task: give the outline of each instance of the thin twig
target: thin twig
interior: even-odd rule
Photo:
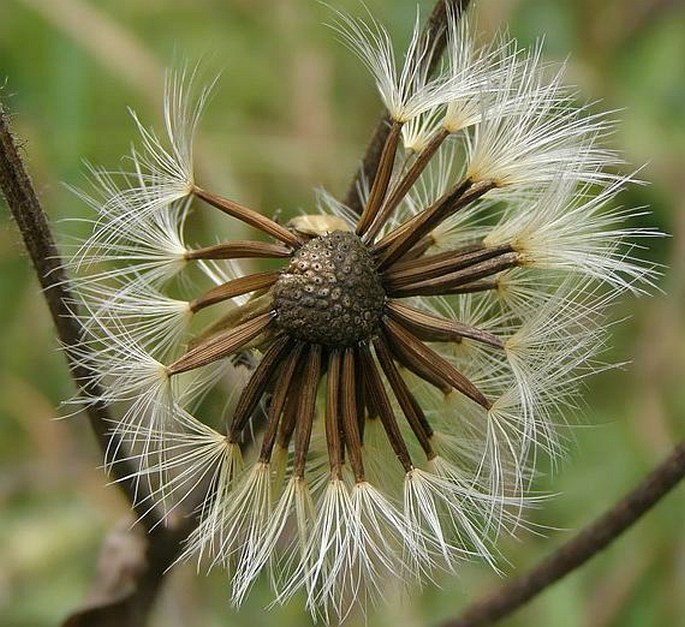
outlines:
[[[458,618],[444,622],[440,627],[479,627],[492,624],[512,613],[552,584],[582,565],[605,548],[636,522],[677,485],[685,476],[685,442],[681,442],[667,459],[647,476],[639,485],[600,517],[588,525],[569,541],[560,547],[527,573],[503,586],[492,594],[468,607]]]
[[[385,110],[368,144],[360,166],[349,186],[343,202],[355,212],[361,214],[363,208],[359,194],[360,185],[363,180],[373,181],[378,167],[383,149],[391,127],[390,119],[388,114]],[[438,0],[424,26],[422,36],[427,43],[427,49],[431,51],[428,58],[429,68],[429,74],[433,72],[439,62],[447,42],[447,27],[448,7],[459,17],[468,7],[470,0]]]
[[[42,288],[73,378],[81,393],[88,399],[98,398],[101,393],[93,370],[74,354],[74,347],[80,343],[82,330],[60,258],[44,211],[36,194],[11,131],[4,107],[0,101],[0,187],[20,230]],[[117,484],[136,511],[141,523],[148,530],[145,552],[141,559],[144,566],[132,593],[115,606],[102,606],[114,616],[114,623],[134,627],[143,625],[166,571],[178,557],[183,539],[192,529],[194,518],[180,519],[175,527],[165,527],[156,511],[148,511],[150,500],[143,483],[133,485],[136,468],[124,461],[114,465],[112,471]],[[111,440],[118,437],[108,429],[112,421],[108,408],[99,401],[85,403],[85,411],[103,454]],[[99,618],[84,615],[70,625],[101,625]]]
[[[75,356],[74,349],[81,341],[82,329],[61,261],[44,212],[20,156],[9,126],[5,109],[0,102],[0,185],[8,206],[20,230],[44,294],[73,378],[85,398],[90,399],[101,397],[101,391],[95,380],[95,372]],[[108,407],[97,401],[89,402],[85,405],[85,411],[102,451],[106,450],[110,440],[118,437],[109,430],[112,421]],[[124,463],[114,465],[112,471],[118,485],[128,499],[133,503],[135,490],[133,483],[123,478],[134,475],[135,468]],[[160,521],[146,516],[146,522],[151,526]],[[142,515],[150,506],[143,504],[138,514]],[[117,447],[119,442],[112,442]]]

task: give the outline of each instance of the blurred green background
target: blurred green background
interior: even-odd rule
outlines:
[[[311,207],[313,187],[322,185],[341,196],[381,110],[370,79],[323,25],[331,12],[314,0],[1,0],[0,5],[0,83],[33,178],[53,222],[86,215],[86,210],[61,183],[82,184],[82,158],[115,168],[134,135],[126,106],[135,108],[144,120],[159,123],[164,69],[186,59],[223,74],[201,126],[197,163],[207,187],[269,212]],[[631,189],[620,198],[624,205],[651,207],[649,222],[673,236],[652,242],[643,255],[667,266],[661,284],[663,292],[648,298],[622,300],[617,315],[629,319],[616,329],[610,358],[633,363],[595,378],[588,385],[586,411],[570,419],[576,423],[569,457],[554,473],[546,472],[537,487],[560,495],[533,514],[534,522],[550,528],[541,536],[529,534],[501,542],[501,570],[512,575],[531,565],[627,490],[685,434],[685,8],[682,3],[648,0],[481,0],[474,11],[485,37],[505,27],[525,45],[544,35],[547,58],[568,61],[568,80],[579,85],[585,99],[603,99],[602,108],[619,109],[623,121],[613,141],[632,165],[647,164],[640,175],[651,184]],[[116,490],[105,486],[99,455],[84,419],[54,420],[67,412],[59,404],[74,393],[38,287],[6,207],[0,208],[0,626],[13,627],[57,625],[86,595],[103,536],[129,511]],[[502,624],[511,626],[666,627],[685,625],[685,492],[682,487],[610,549]],[[297,604],[265,614],[270,592],[258,588],[239,613],[229,608],[223,575],[197,576],[193,565],[175,569],[155,612],[153,625],[306,625],[309,619]],[[483,564],[465,566],[460,575],[405,602],[393,600],[368,616],[368,625],[405,627],[435,624],[501,581]],[[401,40],[414,22],[416,0],[366,0],[369,7]],[[331,3],[357,11],[358,0]],[[78,225],[63,224],[58,230],[78,233]]]

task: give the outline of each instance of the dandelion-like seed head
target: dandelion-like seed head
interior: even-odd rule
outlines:
[[[377,170],[362,186],[360,214],[323,193],[318,196],[322,214],[296,217],[286,225],[202,187],[192,169],[192,140],[208,91],[193,99],[197,74],[183,70],[168,80],[165,111],[166,141],[136,121],[143,140],[132,156],[132,172],[115,175],[92,169],[95,194],[80,193],[98,212],[92,235],[75,256],[76,288],[86,304],[84,359],[95,359],[106,401],[131,404],[114,429],[123,444],[109,451],[109,463],[137,461],[137,481],[148,484],[150,505],[168,513],[193,502],[199,522],[182,555],[231,572],[233,601],[239,605],[260,573],[268,568],[279,603],[304,589],[311,614],[333,620],[382,595],[386,581],[419,582],[474,556],[495,564],[493,540],[501,533],[519,525],[538,452],[559,453],[556,424],[576,402],[576,382],[599,367],[596,356],[603,344],[603,312],[617,295],[652,281],[654,270],[634,256],[632,239],[654,233],[620,225],[632,212],[613,209],[611,201],[629,179],[609,172],[617,157],[597,144],[608,128],[604,117],[575,106],[558,73],[546,80],[537,47],[530,55],[504,40],[480,50],[463,18],[448,12],[448,62],[430,75],[430,50],[416,29],[402,64],[397,60],[387,32],[377,23],[339,15],[336,29],[369,68],[391,116]],[[186,246],[185,225],[199,205],[207,205],[261,233],[257,240],[223,240],[200,247]],[[242,259],[267,259],[272,269],[243,272]],[[240,369],[245,385],[226,384]],[[227,410],[217,412],[216,397],[223,398]]]

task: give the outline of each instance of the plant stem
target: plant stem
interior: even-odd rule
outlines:
[[[81,340],[82,330],[77,311],[47,218],[19,153],[19,149],[10,129],[4,106],[0,101],[0,188],[23,237],[26,248],[30,256],[66,357],[71,374],[80,392],[86,399],[84,409],[103,455],[109,444],[118,447],[118,436],[110,432],[111,416],[109,410],[98,398],[102,393],[96,381],[96,374],[74,350]],[[127,625],[131,627],[143,626],[167,570],[179,556],[182,541],[191,531],[196,522],[194,517],[179,519],[176,525],[165,526],[158,512],[150,509],[150,500],[144,484],[134,485],[136,467],[124,460],[113,465],[112,472],[119,488],[124,494],[139,518],[139,522],[147,531],[144,552],[140,557],[141,571],[136,574],[134,588],[123,597],[74,614],[64,625],[81,627],[103,625],[102,616],[106,614],[112,625]]]
[[[675,487],[685,477],[685,442],[681,442],[664,462],[655,469],[633,490],[602,515],[579,532],[576,536],[553,552],[528,572],[506,584],[496,591],[466,608],[459,617],[442,623],[441,627],[479,627],[492,624],[509,615],[542,592],[546,588],[581,566],[604,549],[636,522]]]
[[[362,180],[373,181],[376,175],[382,152],[392,125],[386,110],[377,125],[369,142],[359,168],[349,186],[343,202],[355,212],[361,214],[363,207],[358,191]],[[437,0],[423,30],[423,37],[427,42],[427,47],[431,52],[428,58],[429,68],[429,74],[434,71],[444,51],[447,41],[447,28],[448,6],[457,15],[461,15],[468,7],[470,0]]]
[[[29,174],[25,168],[9,126],[5,109],[0,102],[0,187],[22,235],[27,250],[30,256],[68,362],[70,372],[80,391],[86,399],[97,399],[102,393],[95,380],[95,372],[74,354],[74,348],[81,343],[82,330],[76,305],[68,284],[66,274],[49,227],[46,215],[35,192]],[[111,439],[114,446],[118,445],[116,434],[110,432],[109,426],[112,422],[108,408],[100,402],[88,400],[84,407],[92,429],[104,453]],[[112,472],[118,485],[128,499],[133,503],[134,487],[132,481],[124,478],[135,472],[134,468],[124,463],[113,465]],[[153,516],[143,519],[149,527],[158,522]],[[144,502],[136,513],[142,515],[150,506]],[[139,486],[139,501],[145,498],[145,494],[141,495]]]

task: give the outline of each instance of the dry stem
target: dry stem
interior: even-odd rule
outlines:
[[[458,618],[444,622],[440,627],[479,627],[490,625],[511,614],[551,585],[582,565],[603,550],[644,515],[679,483],[685,475],[685,442],[681,442],[667,459],[655,469],[633,490],[601,516],[581,530],[577,535],[550,554],[531,570],[503,586],[492,594],[466,608]]]
[[[368,144],[360,166],[353,179],[344,198],[344,203],[359,215],[363,209],[359,193],[360,184],[363,180],[370,181],[374,180],[384,146],[392,125],[386,110],[377,125]],[[447,7],[451,7],[456,15],[461,15],[468,7],[470,0],[437,0],[435,5],[423,29],[423,36],[428,42],[428,49],[432,51],[428,61],[431,74],[438,64],[447,43]]]

